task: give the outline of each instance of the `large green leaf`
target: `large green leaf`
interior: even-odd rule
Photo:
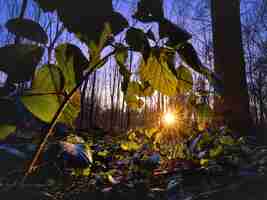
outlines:
[[[78,47],[74,45],[69,43],[65,43],[58,46],[57,46],[55,51],[57,63],[58,63],[58,66],[62,71],[67,81],[65,86],[72,88],[74,84],[82,80],[83,76],[83,72],[89,65],[89,63],[87,59],[82,52]]]
[[[46,44],[48,41],[48,37],[46,33],[40,25],[40,24],[32,20],[28,19],[27,19],[13,18],[15,19],[10,19],[6,24],[8,31],[16,35],[16,36],[23,37],[28,39],[39,43]]]
[[[44,52],[44,49],[35,45],[25,44],[21,44],[17,45],[8,45],[1,48],[0,49],[0,70],[1,70],[8,74],[9,81],[12,82],[16,82],[14,83],[31,80],[34,74],[35,69],[42,57]]]
[[[159,91],[163,94],[169,96],[173,96],[177,94],[177,86],[178,82],[176,76],[172,72],[168,66],[168,65],[165,54],[161,52],[161,51],[157,49],[153,49],[153,50],[148,59],[147,62],[142,62],[139,69],[140,79],[141,77],[142,82],[146,82],[146,81],[155,89]]]
[[[177,70],[178,86],[177,84],[178,88],[177,86],[179,92],[182,93],[186,93],[191,91],[193,86],[193,79],[192,74],[190,70],[184,66],[180,66]]]
[[[65,97],[63,89],[64,87],[64,81],[63,74],[57,66],[53,65],[45,65],[37,71],[35,78],[32,84],[32,90],[25,94],[21,99],[26,108],[31,112],[38,118],[45,122],[50,122],[59,108]],[[80,108],[80,94],[81,93],[77,92],[65,108],[58,121],[65,123],[69,125],[73,125],[74,120],[77,116],[79,112]]]
[[[59,93],[62,93],[63,80],[63,76],[61,71],[56,66],[52,65],[46,65],[38,69],[35,75],[35,77],[32,83],[32,89],[26,95],[21,97],[23,103],[30,112],[41,120],[46,122],[50,122],[60,105],[61,98]]]
[[[4,139],[16,130],[16,126],[15,125],[3,124],[1,125],[0,126],[0,140],[3,140]]]

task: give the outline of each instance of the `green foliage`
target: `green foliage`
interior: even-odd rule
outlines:
[[[125,151],[135,151],[139,150],[142,146],[135,142],[131,141],[127,142],[125,142],[121,144],[121,148]]]
[[[25,44],[20,44],[16,45],[8,45],[0,48],[0,70],[1,70],[8,74],[8,78],[10,82],[18,83],[19,82],[31,80],[34,74],[34,71],[36,67],[40,61],[42,57],[44,52],[43,48],[35,45]]]
[[[179,92],[180,93],[184,94],[191,91],[193,87],[193,79],[192,74],[190,70],[184,66],[180,66],[177,70],[177,74],[178,82],[177,86],[178,86],[177,88]]]
[[[29,19],[25,19],[15,18],[14,19],[10,19],[6,24],[8,31],[16,35],[16,36],[23,37],[28,39],[39,43],[46,44],[48,41],[48,37],[46,33],[40,25],[40,24],[36,22]]]
[[[40,7],[46,11],[52,11],[56,10],[60,19],[64,24],[69,31],[80,35],[80,38],[87,43],[92,42],[90,41],[98,42],[100,38],[100,34],[104,29],[106,24],[109,23],[113,34],[116,35],[129,25],[127,21],[120,13],[114,11],[112,4],[112,0],[100,0],[96,2],[92,3],[87,1],[79,0],[74,2],[66,0],[60,1],[54,1],[48,3],[42,0],[36,0]]]
[[[60,44],[60,45],[56,47],[55,52],[56,59],[58,64],[58,66],[62,71],[65,77],[69,77],[69,83],[66,83],[70,90],[77,83],[82,80],[83,76],[83,71],[87,68],[89,67],[89,63],[87,59],[82,52],[78,47],[74,45],[69,43],[64,43],[66,44]],[[73,78],[75,79],[73,81],[72,77]],[[72,75],[75,74],[75,76]]]
[[[129,71],[126,65],[126,63],[128,56],[128,52],[127,48],[123,47],[120,47],[117,51],[115,55],[115,58],[118,65],[120,74],[123,76],[123,80],[121,88],[122,92],[125,93],[127,92],[128,85],[130,81],[131,74],[130,69]]]
[[[136,110],[141,108],[144,104],[143,100],[137,97],[136,95],[132,94],[126,94],[124,98],[127,103],[128,106],[132,109]]]
[[[0,125],[0,140],[2,140],[6,138],[8,136],[13,132],[16,130],[16,126],[15,125],[11,125],[5,124],[4,125]]]
[[[197,116],[198,128],[201,130],[205,129],[206,124],[211,120],[213,115],[213,111],[208,104],[205,103],[195,104],[196,112]]]
[[[30,111],[38,118],[45,122],[50,122],[54,116],[61,104],[64,98],[64,86],[65,88],[64,82],[69,83],[68,78],[71,79],[71,76],[64,76],[60,69],[54,65],[46,65],[39,69],[36,73],[35,78],[32,83],[31,91],[29,91],[23,96],[21,98],[22,101],[29,111]],[[61,116],[59,121],[72,125],[73,121],[77,116],[79,112],[80,103],[79,102],[79,94],[77,93],[64,110]]]
[[[173,96],[177,94],[177,86],[178,82],[176,77],[169,68],[166,57],[167,56],[158,49],[153,49],[150,56],[146,62],[143,61],[140,66],[139,70],[139,74],[142,81],[145,82],[147,81],[153,88],[168,96]]]

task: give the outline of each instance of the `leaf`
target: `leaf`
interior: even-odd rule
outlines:
[[[190,70],[184,66],[180,66],[177,70],[177,76],[178,82],[177,87],[179,92],[184,94],[191,91],[193,87],[193,79],[192,74]]]
[[[121,65],[124,64],[125,64],[126,60],[127,62],[128,54],[128,49],[124,47],[119,48],[116,52],[115,57],[117,64]]]
[[[142,99],[139,98],[135,95],[134,95],[129,94],[125,95],[125,100],[127,104],[131,109],[135,109],[136,110],[141,108],[144,104],[144,101],[143,103]]]
[[[56,58],[58,65],[58,66],[62,71],[66,79],[69,80],[66,84],[71,89],[77,83],[82,80],[83,76],[83,71],[87,68],[89,67],[89,62],[82,52],[78,47],[74,45],[69,43],[65,43],[60,45],[56,47],[55,52]]]
[[[37,71],[35,77],[33,81],[31,90],[26,95],[21,97],[23,103],[29,111],[33,113],[36,117],[46,122],[50,122],[60,105],[60,98],[61,100],[60,94],[62,91],[63,85],[62,80],[63,76],[61,71],[56,66],[52,65],[44,65]]]
[[[145,82],[145,83],[141,85],[141,90],[139,96],[142,97],[149,97],[153,95],[155,91],[153,87],[147,82]]]
[[[160,38],[164,38],[167,37],[168,39],[167,45],[173,47],[174,47],[190,40],[192,36],[188,32],[166,19],[159,21],[159,32]]]
[[[129,142],[125,142],[121,144],[121,148],[125,151],[136,151],[140,149],[142,145],[137,144],[136,142],[130,141]]]
[[[144,23],[149,22],[159,21],[164,18],[163,5],[163,0],[141,0],[138,2],[137,9],[137,10],[133,17]]]
[[[49,123],[52,119],[59,108],[65,97],[63,89],[64,87],[64,81],[63,74],[57,66],[53,65],[45,65],[39,69],[36,73],[35,79],[33,80],[32,87],[31,91],[27,92],[21,99],[26,108],[38,118],[43,121]],[[68,125],[72,126],[75,118],[77,117],[80,110],[80,93],[76,91],[76,93],[69,103],[65,108],[60,116],[59,121],[67,124]]]
[[[112,32],[111,28],[109,24],[105,24],[104,28],[100,36],[98,41],[91,41],[88,46],[89,46],[90,58],[89,69],[92,69],[90,68],[95,67],[95,70],[103,66],[107,61],[107,59],[102,62],[100,62],[101,60],[101,52],[107,44],[112,33],[110,32]],[[96,63],[99,63],[98,66],[94,66],[98,64]]]
[[[210,149],[209,154],[209,155],[211,158],[215,158],[222,154],[223,152],[223,146],[219,145],[218,146],[212,149]]]
[[[127,91],[128,85],[130,81],[131,73],[128,69],[125,63],[126,63],[128,56],[128,49],[124,47],[122,47],[116,52],[115,57],[115,58],[119,68],[119,72],[123,77],[123,81],[121,85],[121,89],[123,93],[126,93]]]
[[[198,56],[196,51],[193,46],[189,43],[185,42],[187,43],[184,43],[177,48],[177,51],[180,56],[185,63],[191,68],[197,72],[205,76],[212,85],[214,88],[216,92],[222,93],[223,89],[224,88],[221,80],[219,76],[206,67],[202,65],[202,64]]]
[[[148,56],[149,58],[150,50],[150,45],[146,35],[143,31],[143,30],[136,28],[131,27],[131,28],[127,30],[126,35],[126,41],[128,45],[129,45],[132,50],[137,51],[142,53],[144,60],[147,60]]]
[[[148,138],[152,138],[152,136],[156,134],[157,132],[158,134],[158,129],[156,128],[148,128],[150,129],[145,129],[145,134]]]
[[[213,115],[213,112],[209,105],[205,103],[201,103],[196,105],[197,115],[198,126],[199,130],[203,130],[205,129],[207,124],[211,119]]]
[[[14,125],[13,125],[4,124],[0,125],[0,140],[3,140],[12,133],[16,130],[16,126]]]
[[[7,27],[8,31],[16,35],[16,36],[23,37],[30,40],[40,43],[45,44],[48,42],[48,37],[46,33],[43,29],[40,24],[32,20],[28,19],[27,19],[13,18],[15,19],[10,19],[6,24],[6,29]]]
[[[147,81],[153,88],[159,91],[163,94],[169,96],[173,96],[177,94],[176,87],[177,89],[177,84],[178,82],[176,77],[169,68],[167,62],[166,57],[160,52],[156,49],[153,49],[153,50],[148,59],[146,63],[143,61],[140,66],[139,69],[139,73],[140,77],[143,82]]]
[[[200,165],[206,167],[208,166],[209,162],[209,160],[207,159],[201,159],[200,161]]]
[[[194,70],[204,75],[206,74],[205,68],[203,66],[198,56],[196,51],[193,46],[189,43],[183,43],[177,50],[178,53],[184,62],[190,67]]]
[[[220,137],[220,143],[226,145],[230,145],[231,146],[235,144],[235,143],[234,139],[230,136],[224,136]]]
[[[139,96],[140,92],[141,92],[140,89],[141,91],[141,86],[138,82],[134,81],[130,82],[128,85],[127,94],[130,95],[135,95]]]
[[[0,49],[0,70],[1,70],[8,74],[8,78],[10,82],[19,83],[17,82],[29,81],[33,77],[35,68],[36,68],[42,57],[44,52],[44,49],[35,45],[23,44],[20,44],[16,45],[8,45],[1,48]]]
[[[211,118],[213,113],[213,112],[209,105],[205,103],[199,103],[201,104],[197,104],[196,107],[199,119],[200,118]]]

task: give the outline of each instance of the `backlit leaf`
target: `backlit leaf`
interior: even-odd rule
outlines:
[[[45,122],[50,122],[59,107],[62,98],[60,94],[62,91],[63,86],[62,79],[63,76],[61,71],[56,66],[52,65],[46,65],[37,70],[35,77],[32,83],[32,89],[26,95],[21,97],[23,103],[30,112],[38,118]]]
[[[125,151],[135,151],[140,149],[141,147],[142,146],[136,143],[137,142],[130,141],[129,142],[125,142],[121,144],[121,148]]]
[[[57,62],[59,67],[62,71],[65,77],[67,77],[71,81],[69,86],[71,87],[82,79],[84,70],[89,67],[89,62],[80,49],[80,48],[74,45],[69,43],[65,43],[60,45],[56,47],[55,52]],[[75,77],[73,75],[75,72]],[[73,78],[75,78],[76,79],[74,81]]]
[[[172,96],[176,95],[177,92],[176,87],[177,89],[177,84],[178,82],[176,77],[169,68],[166,60],[164,54],[157,52],[157,49],[153,49],[152,53],[148,59],[147,62],[142,62],[139,68],[139,73],[141,80],[145,82],[146,81],[155,89],[159,91],[163,94],[168,96]]]

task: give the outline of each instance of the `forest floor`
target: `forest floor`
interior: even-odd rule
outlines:
[[[37,170],[29,177],[23,186],[15,187],[16,183],[23,177],[23,173],[36,146],[31,143],[9,144],[9,150],[2,148],[7,146],[0,145],[0,199],[59,200],[72,200],[103,199],[107,200],[120,199],[156,200],[160,199],[173,200],[200,200],[204,199],[217,200],[223,199],[262,200],[267,199],[267,191],[265,187],[267,183],[267,147],[256,144],[248,138],[235,138],[225,133],[205,135],[205,133],[198,134],[176,147],[176,156],[172,152],[166,152],[171,146],[166,144],[161,147],[160,151],[155,148],[156,139],[151,136],[158,131],[154,130],[139,129],[128,133],[126,137],[113,138],[107,137],[98,139],[94,143],[89,139],[85,142],[89,144],[93,155],[94,163],[87,169],[60,169],[56,163],[50,164],[41,163]],[[69,141],[75,143],[76,137],[71,137]],[[182,144],[188,144],[181,152]],[[190,152],[184,153],[185,148]],[[209,153],[204,156],[204,151]]]

